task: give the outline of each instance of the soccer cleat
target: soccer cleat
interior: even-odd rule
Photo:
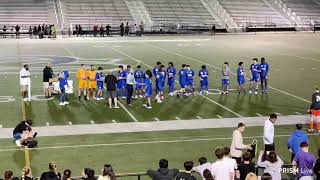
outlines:
[[[200,91],[200,95],[204,94],[202,93],[204,92]]]
[[[152,109],[152,106],[146,106],[147,109]]]
[[[93,99],[98,99],[95,97],[93,97]]]
[[[209,95],[209,91],[206,91],[206,95]]]
[[[64,106],[66,104],[64,102],[60,102],[59,104],[60,106]]]
[[[164,96],[161,96],[161,100],[164,100]]]
[[[147,104],[144,104],[141,106],[146,107],[147,107]]]
[[[140,98],[143,98],[143,95],[140,95]]]
[[[258,93],[256,90],[254,94],[257,95]]]
[[[16,140],[15,143],[18,147],[22,147],[22,146],[19,140]]]
[[[162,103],[162,100],[158,99],[157,102],[158,103]]]
[[[85,96],[84,99],[87,100],[89,99]]]
[[[118,109],[121,107],[116,106],[113,108]]]
[[[25,102],[28,101],[28,98],[23,98],[24,103]]]
[[[66,101],[65,100],[64,104],[67,105],[70,103]]]
[[[90,97],[88,95],[87,100],[90,100]]]
[[[253,91],[249,90],[249,94],[252,94],[252,92]]]
[[[138,95],[135,95],[136,100],[138,97]]]
[[[109,109],[112,109],[112,106],[109,106]]]
[[[310,132],[314,132],[314,129],[310,129],[310,128],[306,131]]]
[[[80,97],[79,95],[78,100],[81,101],[81,96]]]

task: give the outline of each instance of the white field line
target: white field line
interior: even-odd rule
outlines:
[[[112,120],[113,123],[117,123],[117,121],[116,120]]]
[[[155,121],[161,121],[157,118],[154,118]]]
[[[180,120],[182,119],[178,117],[174,117],[178,120]]]
[[[138,121],[134,115],[123,105],[119,100],[118,102],[119,104],[127,113],[135,122],[139,122]]]
[[[57,149],[72,148],[91,147],[111,146],[115,146],[132,145],[152,144],[167,143],[175,143],[188,142],[207,141],[227,140],[231,140],[233,138],[231,137],[223,137],[219,138],[205,138],[185,139],[168,140],[148,141],[131,142],[117,143],[103,143],[93,144],[73,145],[53,146],[41,147],[29,149],[32,150],[38,150]],[[24,149],[17,148],[13,148],[11,149],[0,149],[0,152],[6,152],[23,150]],[[249,136],[245,137],[242,138],[246,139],[259,138],[263,138],[263,136]],[[277,135],[274,137],[279,138],[284,137],[288,137],[291,135],[287,135],[286,134],[282,135]],[[314,136],[318,134],[316,134],[307,134],[310,136]]]
[[[212,99],[200,94],[201,93],[195,92],[199,95],[213,103],[217,105],[230,112],[239,117],[243,117],[242,116],[228,108],[217,102],[213,100]],[[119,50],[112,47],[109,47],[112,49],[118,52],[123,55],[128,57],[137,62],[143,64],[148,67],[151,68],[153,67],[147,64],[142,62],[142,61],[135,58]]]
[[[276,112],[274,113],[278,116],[282,116],[282,114],[278,112]]]
[[[218,115],[215,115],[219,118],[222,119],[222,116]]]
[[[302,113],[296,112],[295,113],[295,114],[300,115],[302,115]]]
[[[202,117],[198,116],[195,117],[198,119],[202,119]]]
[[[219,70],[221,70],[221,68],[204,62],[197,59],[192,58],[188,56],[183,55],[179,53],[168,50],[160,47],[145,43],[143,44],[145,44],[152,47],[162,50],[169,53],[174,54],[178,56],[186,58],[196,62],[201,63],[208,66],[215,68]],[[292,97],[299,99],[305,102],[311,103],[312,102],[308,100],[297,96],[292,94],[276,88],[269,86],[269,88],[285,94]],[[232,75],[236,75],[236,74],[231,72]]]
[[[264,116],[258,113],[255,114],[259,116],[259,117],[263,117]]]

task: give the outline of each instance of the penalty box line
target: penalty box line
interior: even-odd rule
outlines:
[[[40,147],[29,149],[32,150],[43,150],[56,149],[73,148],[92,147],[112,146],[116,146],[135,145],[154,144],[167,143],[173,143],[190,142],[209,141],[228,140],[232,140],[232,137],[223,137],[219,138],[199,138],[189,139],[181,140],[183,139],[169,140],[147,141],[130,142],[116,143],[103,143],[93,144],[73,145],[51,146],[44,147]],[[12,148],[10,149],[0,149],[0,152],[6,152],[19,151],[23,149]],[[243,137],[244,139],[263,138],[263,136],[246,136],[248,137]],[[275,135],[276,138],[289,137],[291,136],[287,134],[282,134],[284,135]],[[315,136],[318,134],[308,134],[308,136]]]
[[[213,103],[222,108],[230,112],[238,117],[242,117],[241,115],[237,113],[223,105],[213,100],[212,99],[205,96],[197,92],[197,94]],[[146,66],[152,69],[152,65],[151,67],[150,65],[143,62],[142,61],[135,58],[117,49],[113,47],[108,46],[110,47],[108,48],[114,49],[112,50],[116,51],[121,54],[128,57],[133,60]],[[102,44],[106,45],[105,43]]]
[[[161,47],[145,43],[143,43],[154,48],[160,49],[160,50],[171,53],[172,54],[186,58],[191,60],[197,62],[207,65],[216,69],[220,70],[222,69],[218,67],[210,64],[208,63],[206,63],[197,59],[191,58],[193,57],[186,56],[179,53],[168,50]],[[269,86],[269,88],[282,93],[292,97],[296,98],[305,102],[311,103],[312,102],[308,100],[295,95],[284,91],[277,88],[275,88],[271,86]],[[235,76],[236,74],[231,72],[231,74]]]

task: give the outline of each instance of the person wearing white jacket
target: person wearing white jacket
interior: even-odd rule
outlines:
[[[241,163],[241,159],[243,151],[243,150],[247,149],[250,150],[252,149],[250,144],[247,145],[243,144],[243,139],[242,134],[245,130],[246,127],[245,124],[241,123],[239,123],[237,129],[233,131],[233,135],[232,142],[230,148],[230,153],[232,158],[236,160],[237,164]]]
[[[265,146],[265,151],[267,154],[271,151],[275,151],[274,140],[274,123],[275,123],[277,119],[277,115],[273,114],[271,114],[269,119],[265,121],[264,128],[264,138],[263,138]]]

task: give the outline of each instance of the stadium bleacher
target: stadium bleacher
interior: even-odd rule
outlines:
[[[316,0],[283,0],[283,1],[291,10],[292,11],[296,13],[296,15],[300,16],[303,21],[307,24],[309,24],[313,22],[319,22],[320,24],[320,1]]]

